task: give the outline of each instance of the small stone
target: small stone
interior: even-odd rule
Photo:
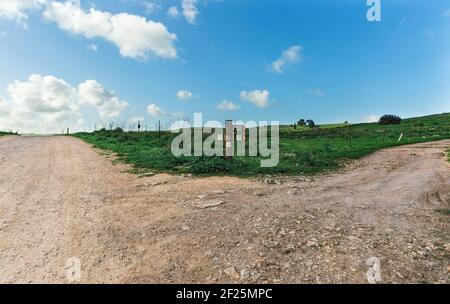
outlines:
[[[444,248],[446,251],[450,251],[450,243],[446,243],[448,244],[444,244]]]
[[[207,201],[197,200],[191,203],[195,207],[202,209],[219,206],[220,205],[224,203],[224,201],[222,200],[211,200]]]
[[[199,199],[203,199],[207,198],[207,195],[198,195],[197,198]]]
[[[236,267],[231,267],[224,270],[225,275],[226,274],[230,277],[234,279],[239,279],[239,277],[240,277],[235,268]]]
[[[318,245],[318,240],[316,238],[312,238],[314,239],[308,240],[306,245],[309,247],[317,247]]]
[[[212,192],[215,194],[225,194],[225,191],[223,190],[216,190]]]
[[[141,174],[138,176],[138,178],[151,177],[155,175],[156,174],[152,172],[149,172]]]
[[[250,272],[246,269],[242,269],[240,273],[241,278],[244,279],[248,278],[250,274]]]
[[[261,192],[255,192],[254,195],[257,196],[261,197],[267,195],[267,193]]]

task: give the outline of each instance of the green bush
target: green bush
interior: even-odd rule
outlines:
[[[189,173],[196,174],[209,174],[226,173],[231,170],[231,162],[233,162],[236,160],[227,160],[223,158],[219,157],[193,157],[189,163]]]
[[[395,115],[387,114],[389,115],[384,115],[380,118],[379,123],[381,125],[395,125],[400,124],[402,120],[401,117]]]

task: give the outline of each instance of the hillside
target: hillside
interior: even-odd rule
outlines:
[[[333,127],[322,128],[321,126],[311,129],[295,129],[291,127],[281,127],[280,132],[280,161],[277,167],[269,168],[260,168],[260,158],[252,157],[236,157],[230,161],[217,157],[174,157],[170,150],[171,142],[175,135],[168,132],[162,132],[161,138],[157,132],[124,132],[120,130],[112,131],[103,130],[91,133],[81,133],[74,135],[98,147],[117,153],[120,160],[134,165],[137,171],[148,170],[159,172],[248,176],[263,174],[284,174],[291,175],[319,173],[339,168],[346,160],[359,158],[382,148],[408,144],[446,139],[450,139],[450,113],[405,119],[400,125],[381,126],[376,123],[366,124],[357,124],[346,126],[338,124]]]

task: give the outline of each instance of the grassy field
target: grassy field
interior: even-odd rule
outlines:
[[[13,133],[0,132],[0,136],[12,135]]]
[[[346,160],[359,158],[382,148],[414,143],[446,139],[450,139],[450,113],[402,120],[400,125],[381,126],[377,124],[356,124],[351,126],[340,124],[319,126],[313,129],[303,127],[295,129],[290,126],[281,126],[280,131],[280,161],[277,167],[271,168],[260,168],[260,158],[254,157],[236,157],[229,161],[219,157],[174,157],[170,151],[171,141],[177,135],[162,131],[161,138],[157,132],[124,132],[103,130],[92,133],[81,133],[74,135],[98,147],[117,153],[119,159],[127,163],[133,164],[137,171],[150,170],[155,172],[188,173],[199,175],[220,175],[251,176],[263,174],[283,174],[287,175],[314,174],[336,169],[340,167]],[[402,141],[398,141],[401,134],[403,134]]]

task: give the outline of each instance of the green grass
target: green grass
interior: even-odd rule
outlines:
[[[260,168],[260,158],[250,157],[235,157],[231,162],[220,157],[174,157],[170,150],[171,142],[175,135],[168,132],[163,132],[160,139],[157,132],[130,132],[100,131],[92,133],[81,133],[74,135],[98,147],[117,153],[121,161],[132,164],[138,170],[151,170],[157,172],[184,173],[190,173],[198,175],[220,175],[251,176],[263,174],[282,174],[286,175],[315,174],[337,169],[347,160],[360,158],[382,148],[414,143],[446,139],[450,139],[450,113],[416,118],[406,119],[399,125],[381,126],[377,124],[359,124],[348,126],[343,124],[327,125],[312,129],[308,128],[299,128],[295,129],[289,126],[280,127],[280,161],[277,167],[271,168]],[[403,139],[398,143],[399,137],[403,132]]]
[[[12,135],[15,133],[1,132],[0,131],[0,136]]]

